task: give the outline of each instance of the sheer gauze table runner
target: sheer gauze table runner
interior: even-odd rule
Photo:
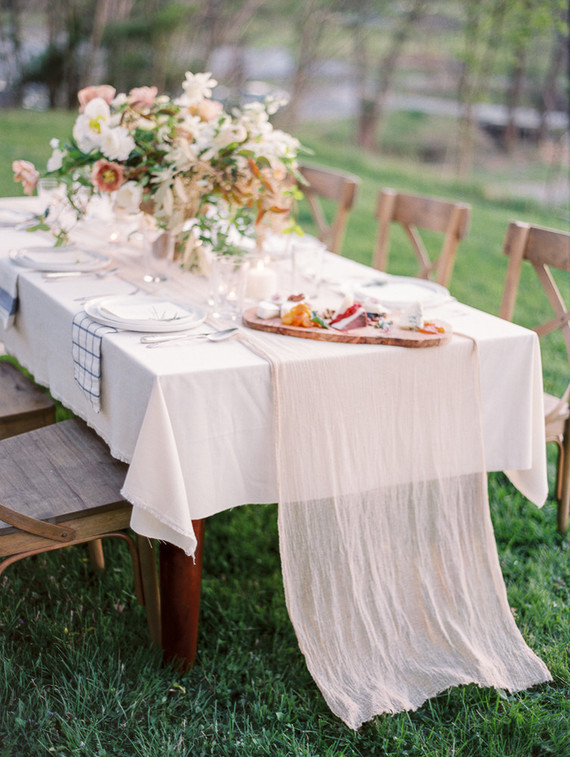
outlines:
[[[473,341],[456,337],[452,346],[404,351],[396,371],[375,359],[380,354],[357,345],[351,360],[339,359],[336,371],[329,361],[319,361],[309,341],[300,349],[299,340],[277,337],[271,342],[248,335],[246,342],[269,359],[272,365],[278,426],[279,538],[287,607],[310,672],[332,711],[354,730],[377,714],[416,709],[428,698],[454,685],[473,683],[515,691],[552,679],[547,668],[525,643],[513,619],[506,596],[489,514],[480,417],[477,349]]]

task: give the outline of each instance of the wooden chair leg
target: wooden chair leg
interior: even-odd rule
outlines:
[[[88,542],[88,548],[91,566],[95,572],[101,572],[105,570],[105,561],[102,542],[101,538]]]
[[[142,536],[138,536],[137,539],[144,599],[148,628],[152,643],[156,646],[161,646],[161,619],[160,592],[157,569],[157,551],[155,547],[155,542]]]
[[[567,533],[570,507],[570,422],[567,422],[565,432],[564,442],[559,452],[559,463],[558,478],[560,486],[560,495],[558,503],[557,520],[558,529],[561,534]]]

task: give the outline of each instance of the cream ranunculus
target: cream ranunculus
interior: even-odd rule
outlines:
[[[111,160],[125,161],[136,146],[134,139],[124,127],[118,127],[113,129],[104,129],[100,148],[103,154]]]
[[[127,213],[134,213],[138,212],[142,198],[142,187],[133,181],[128,181],[117,190],[115,197],[115,209],[120,212]]]

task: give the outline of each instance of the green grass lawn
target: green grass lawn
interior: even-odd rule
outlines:
[[[556,505],[551,498],[540,511],[515,490],[502,473],[489,476],[489,497],[501,564],[513,613],[528,644],[549,665],[554,682],[515,694],[469,686],[455,688],[432,699],[415,712],[377,717],[354,734],[330,713],[306,668],[286,611],[281,578],[275,507],[246,506],[215,516],[207,524],[198,662],[186,675],[160,665],[160,653],[150,647],[143,610],[135,604],[127,552],[111,542],[106,548],[109,569],[102,575],[92,576],[85,551],[76,548],[29,559],[9,568],[0,581],[0,757],[47,755],[224,757],[526,757],[570,757],[570,541],[556,533]],[[366,155],[342,141],[342,128],[306,127],[299,136],[314,150],[312,161],[353,171],[362,179],[357,205],[350,221],[344,254],[369,263],[375,230],[373,211],[377,189],[383,186],[461,199],[473,205],[470,234],[459,250],[451,290],[460,300],[497,314],[507,265],[500,249],[508,221],[517,218],[564,229],[561,212],[522,201],[491,201],[480,183],[461,184],[443,177],[440,169],[377,155]],[[0,196],[18,193],[9,177],[10,162],[17,157],[43,163],[49,153],[49,138],[68,134],[74,115],[0,112]],[[561,341],[552,343],[543,352],[545,382],[553,391],[567,381],[568,366]],[[515,316],[523,324],[526,311],[548,312],[530,278],[524,282],[529,292]],[[395,273],[414,273],[413,261],[396,238],[389,269]]]

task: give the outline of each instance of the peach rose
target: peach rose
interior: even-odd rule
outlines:
[[[104,159],[99,159],[93,166],[91,176],[91,180],[94,186],[100,191],[110,193],[116,191],[125,181],[124,171],[121,165],[109,161]]]
[[[210,121],[218,117],[222,111],[222,105],[220,102],[213,100],[202,100],[195,107],[196,114],[204,121]]]
[[[80,90],[78,93],[78,98],[80,105],[80,113],[84,111],[86,105],[92,100],[96,98],[102,98],[109,106],[115,96],[116,89],[109,85],[99,85],[95,86],[89,86]]]
[[[28,161],[22,160],[17,160],[12,162],[12,169],[14,173],[14,180],[23,184],[24,193],[28,195],[32,195],[37,185],[39,178],[39,173],[35,168],[34,164]]]
[[[135,108],[147,108],[152,106],[156,97],[158,90],[156,86],[150,87],[145,86],[131,89],[128,96],[128,101],[131,106]]]

